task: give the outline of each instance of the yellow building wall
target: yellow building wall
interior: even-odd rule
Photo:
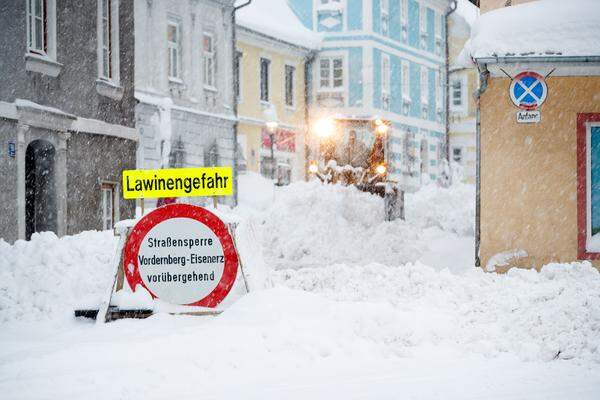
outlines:
[[[530,256],[516,261],[512,265],[540,267],[550,262],[569,262],[577,259],[577,195],[576,122],[578,113],[600,112],[600,77],[566,77],[552,76],[547,79],[548,96],[541,108],[541,124],[517,124],[516,118],[517,109],[510,100],[508,91],[510,83],[509,78],[491,78],[481,100],[481,235],[480,255],[483,267],[494,254],[517,249],[526,251]]]
[[[285,51],[283,47],[281,52],[270,48],[257,46],[238,39],[237,48],[242,54],[240,77],[241,85],[241,96],[238,106],[238,113],[241,118],[238,128],[238,134],[246,137],[245,157],[250,171],[260,172],[260,152],[262,141],[262,130],[265,125],[264,110],[268,106],[260,101],[260,57],[270,59],[270,104],[275,105],[280,128],[296,131],[296,165],[293,167],[299,169],[298,173],[303,177],[304,171],[304,145],[305,123],[305,58]],[[295,106],[291,108],[285,105],[285,64],[295,66],[295,81],[294,94]],[[253,120],[251,122],[244,122],[244,118]]]
[[[489,11],[500,8],[512,5],[516,5],[526,3],[535,0],[480,0],[480,9],[482,14]]]

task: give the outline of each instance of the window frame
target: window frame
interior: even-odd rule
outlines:
[[[118,204],[116,200],[116,194],[117,184],[110,182],[101,182],[100,186],[101,192],[101,200],[102,222],[102,230],[113,229],[115,223],[117,219],[117,215],[116,208]],[[110,213],[111,211],[110,219],[111,223],[108,227],[107,220],[108,222],[107,213],[107,204],[106,199],[109,198],[105,195],[110,192]]]
[[[243,68],[243,64],[244,54],[242,50],[236,48],[234,62],[237,68],[237,82],[234,82],[234,97],[237,93],[237,103],[241,102],[243,98],[242,95],[242,84]]]
[[[268,57],[262,55],[259,59],[259,98],[261,102],[266,104],[270,103],[271,97],[271,68],[272,60]],[[266,62],[266,73],[265,80],[263,83],[263,62]],[[262,92],[264,87],[264,93]]]
[[[31,46],[33,30],[32,31],[31,16],[31,8],[35,1],[36,0],[26,0],[25,4],[26,28],[25,42],[26,48],[26,54],[49,59],[56,62],[56,0],[40,0],[42,5],[42,26],[43,31],[42,35],[44,42],[41,50]]]
[[[295,94],[296,86],[296,71],[297,69],[295,64],[285,62],[284,67],[284,102],[285,106],[289,109],[295,109],[296,105],[296,98]],[[291,90],[290,94],[291,98],[291,105],[288,101],[288,69],[291,69]]]
[[[403,98],[405,101],[410,98],[410,65],[408,61],[406,60],[402,60],[401,63],[401,76],[402,94]]]
[[[427,36],[427,12],[428,8],[425,4],[421,3],[419,5],[419,19],[420,31],[422,36]]]
[[[591,237],[591,194],[590,143],[592,127],[600,127],[600,113],[578,113],[577,118],[577,222],[578,233],[577,238],[578,245],[577,254],[578,260],[596,260],[600,259],[600,252],[592,251],[588,251],[587,244]]]
[[[389,13],[390,5],[389,0],[380,0],[380,26],[381,34],[385,36],[389,35]],[[384,29],[385,26],[385,31]]]
[[[430,87],[429,82],[429,68],[421,64],[420,69],[420,73],[421,103],[423,105],[429,105],[429,91]]]
[[[168,78],[170,81],[181,82],[182,80],[182,48],[181,33],[182,31],[181,22],[178,18],[169,16],[167,19],[167,56],[168,54],[167,73]],[[175,42],[170,41],[168,37],[168,31],[171,26],[175,26],[176,38]],[[175,74],[172,74],[172,54],[173,50],[176,54],[176,61],[177,61]]]
[[[381,95],[382,109],[386,110],[390,110],[391,100],[390,102],[391,88],[391,62],[389,54],[381,53]]]
[[[202,79],[204,88],[213,91],[217,91],[216,78],[217,71],[216,68],[216,57],[215,36],[213,32],[204,31],[202,34],[202,55],[203,75]],[[205,40],[207,37],[210,41],[210,45],[211,51],[206,51],[205,46]],[[211,65],[210,70],[210,80],[208,75],[209,71],[208,64],[209,60]]]
[[[341,92],[345,91],[346,80],[345,75],[346,70],[345,61],[345,57],[342,55],[335,54],[337,55],[322,55],[319,59],[318,69],[319,91],[324,92]],[[328,60],[329,63],[328,70],[329,77],[327,79],[327,86],[323,86],[322,70],[321,64],[323,60]],[[336,68],[334,66],[336,60],[339,60],[341,64],[341,83],[339,86],[335,86],[335,77],[334,77]]]
[[[119,32],[119,0],[98,0],[97,3],[97,33],[98,47],[97,51],[98,63],[98,78],[105,81],[111,82],[118,85],[120,81]],[[104,33],[103,2],[106,1],[108,8],[108,12],[107,19],[108,27],[109,45],[106,47],[104,41]],[[105,63],[104,62],[104,49],[107,48],[108,52],[109,72],[108,77],[104,72]]]

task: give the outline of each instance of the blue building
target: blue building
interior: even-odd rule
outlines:
[[[421,184],[437,179],[443,167],[441,160],[445,159],[445,96],[444,92],[445,50],[444,16],[450,0],[288,0],[291,7],[305,26],[323,35],[323,43],[312,66],[311,77],[310,118],[334,117],[338,119],[363,119],[369,122],[377,117],[390,122],[392,128],[390,138],[389,153],[391,178],[398,181],[408,190],[418,188]]]

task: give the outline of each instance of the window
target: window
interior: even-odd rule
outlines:
[[[384,35],[388,35],[389,29],[389,0],[381,0],[381,4],[380,8],[381,12],[381,34]]]
[[[269,94],[270,66],[270,60],[265,58],[261,58],[260,61],[260,100],[264,102],[269,102]]]
[[[389,111],[390,103],[390,80],[391,82],[390,60],[389,56],[383,53],[381,64],[381,88],[382,104],[382,108]]]
[[[421,75],[420,79],[421,83],[421,102],[425,104],[427,104],[429,99],[429,85],[428,68],[424,66],[421,66]]]
[[[114,193],[115,184],[103,183],[101,184],[102,218],[102,226],[103,230],[113,229],[114,224],[115,220]]]
[[[402,91],[403,100],[406,102],[406,101],[410,101],[410,70],[409,65],[407,61],[402,61],[401,67]]]
[[[409,22],[408,13],[408,1],[410,0],[399,0],[400,2],[400,19],[402,27],[402,31],[404,39],[406,39],[406,37],[408,29],[408,20]]]
[[[420,10],[420,29],[422,34],[425,35],[427,34],[427,9],[426,7],[421,5]]]
[[[215,49],[213,35],[205,32],[203,35],[203,69],[204,75],[203,80],[205,87],[212,88],[216,88],[215,79]]]
[[[170,79],[180,80],[181,76],[181,36],[180,24],[176,20],[170,19],[167,25],[167,33],[168,67],[168,75]]]
[[[454,79],[451,85],[451,105],[455,108],[461,108],[463,103],[462,96],[462,80],[460,79]]]
[[[434,14],[435,26],[435,32],[436,50],[436,54],[441,55],[442,53],[442,18],[440,15]]]
[[[101,79],[118,82],[119,78],[119,53],[118,4],[118,0],[98,0],[98,63],[98,74]]]
[[[293,107],[295,104],[294,97],[295,75],[295,67],[290,65],[285,65],[285,102],[286,106]]]
[[[236,80],[234,84],[234,88],[235,94],[238,100],[238,102],[241,98],[241,87],[242,65],[242,61],[243,53],[240,51],[236,51],[234,62],[234,68],[236,69],[237,73]]]
[[[343,61],[342,57],[331,57],[327,58],[320,58],[320,88],[340,89],[343,88],[344,81],[343,72]]]
[[[578,191],[577,195],[578,211],[578,259],[600,259],[600,113],[577,114],[577,183]]]
[[[28,0],[27,5],[28,42],[28,51],[34,53],[44,55],[46,55],[48,51],[48,7],[47,0]]]
[[[454,147],[456,148],[453,148],[453,154],[452,152],[453,161],[459,163],[459,164],[462,163],[462,148],[458,147]]]
[[[435,70],[435,81],[436,85],[435,90],[435,95],[436,109],[439,111],[443,110],[442,109],[442,96],[443,88],[442,75],[439,70]]]

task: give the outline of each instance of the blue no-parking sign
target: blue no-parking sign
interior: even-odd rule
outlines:
[[[514,77],[511,83],[509,91],[510,97],[514,104],[518,107],[525,110],[534,110],[539,108],[545,100],[548,91],[545,79],[542,75],[531,71],[526,71],[520,73]]]

